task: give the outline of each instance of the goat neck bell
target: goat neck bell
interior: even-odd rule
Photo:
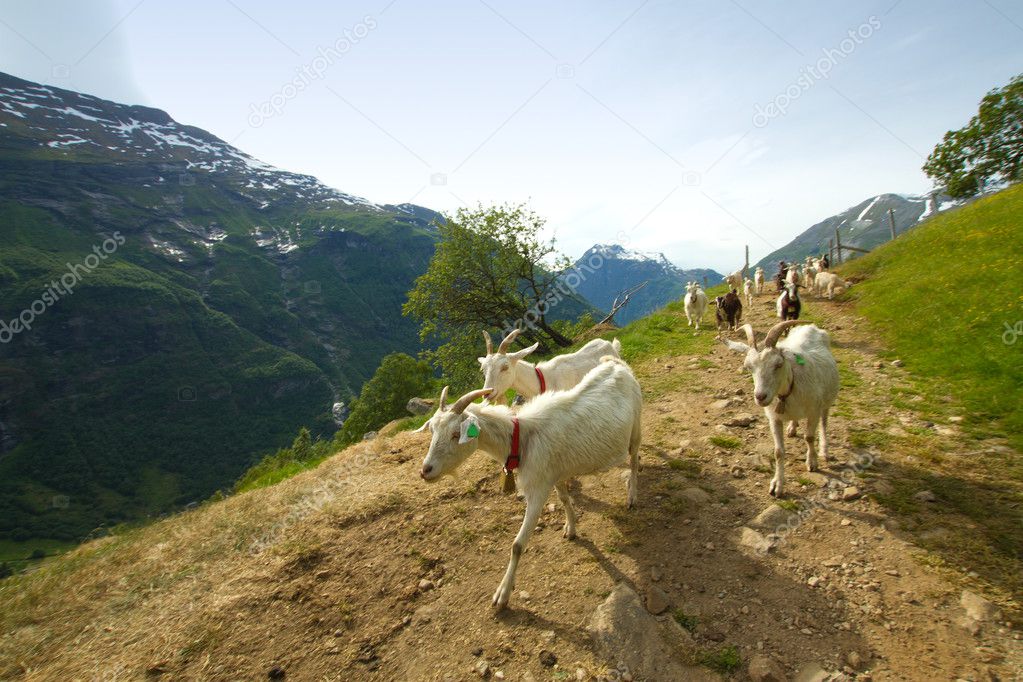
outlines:
[[[781,415],[785,414],[787,407],[786,400],[792,393],[794,389],[795,379],[795,375],[793,371],[788,390],[783,396],[779,392],[777,405],[774,410],[776,414]],[[805,364],[801,356],[797,355],[796,360],[798,364]]]
[[[515,493],[516,488],[514,474],[514,470],[519,468],[520,456],[520,427],[518,418],[512,418],[513,427],[510,451],[502,471],[502,493],[507,494]]]

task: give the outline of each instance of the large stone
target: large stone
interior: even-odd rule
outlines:
[[[415,397],[408,401],[406,407],[407,411],[414,415],[420,415],[427,414],[433,411],[435,403],[432,400]]]
[[[710,682],[719,678],[702,668],[686,666],[677,657],[675,650],[667,645],[657,620],[647,612],[639,596],[626,583],[619,583],[604,602],[599,605],[592,614],[587,627],[597,652],[613,667],[622,662],[634,679],[664,680],[691,680],[697,682]]]
[[[723,422],[723,425],[727,427],[738,427],[747,428],[753,425],[756,421],[756,417],[750,414],[746,414],[733,417]]]
[[[668,609],[670,602],[668,595],[662,590],[655,586],[650,586],[646,592],[646,606],[648,611],[653,614],[657,615],[662,613]]]
[[[787,678],[783,668],[778,662],[771,658],[760,654],[756,654],[751,657],[748,667],[748,672],[750,679],[754,682],[787,682]]]
[[[973,620],[978,622],[991,621],[1000,619],[1001,613],[997,606],[986,599],[975,593],[968,590],[964,590],[961,596],[960,603],[967,615]]]
[[[861,490],[856,486],[847,486],[843,489],[842,496],[842,501],[853,501],[859,499],[862,495]]]
[[[798,671],[793,682],[825,682],[830,678],[830,674],[818,663],[814,662],[810,662],[802,666]]]
[[[770,506],[766,508],[752,520],[748,524],[751,528],[770,533],[776,533],[784,530],[790,526],[795,524],[798,517],[798,515],[772,503]]]
[[[740,545],[748,548],[759,554],[767,553],[773,549],[773,542],[757,531],[745,526],[741,528],[739,540]]]

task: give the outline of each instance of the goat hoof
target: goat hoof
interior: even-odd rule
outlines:
[[[502,610],[506,608],[508,604],[510,596],[510,590],[506,591],[499,587],[493,598],[492,603],[497,610]]]
[[[576,539],[576,534],[574,530],[570,530],[566,527],[563,533],[564,538],[570,541]]]

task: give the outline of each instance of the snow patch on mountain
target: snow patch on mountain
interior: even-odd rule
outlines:
[[[0,74],[8,85],[0,88],[0,118],[8,116],[42,125],[28,125],[29,130],[48,131],[49,138],[36,142],[41,146],[59,150],[74,145],[95,145],[97,153],[115,152],[126,156],[133,155],[146,162],[183,163],[186,171],[241,177],[242,187],[270,192],[287,192],[299,197],[383,212],[382,206],[363,198],[325,186],[312,176],[285,171],[250,156],[222,140],[199,129],[177,123],[162,111],[142,107],[122,105],[74,92],[50,88]],[[9,121],[0,123],[7,129]]]

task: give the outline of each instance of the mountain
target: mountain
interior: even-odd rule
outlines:
[[[897,235],[901,234],[935,213],[960,205],[963,202],[939,193],[917,196],[885,193],[868,199],[812,226],[783,247],[769,254],[754,265],[763,267],[769,278],[776,272],[778,261],[801,261],[808,255],[818,256],[828,251],[829,239],[834,240],[836,228],[843,244],[869,250],[891,239],[889,210],[894,212]],[[843,259],[854,257],[857,253],[843,250]]]
[[[76,540],[97,527],[158,513],[207,496],[231,482],[260,456],[288,443],[303,424],[321,435],[335,430],[334,403],[350,400],[387,352],[419,350],[416,323],[400,315],[404,297],[433,254],[438,213],[411,204],[379,205],[261,162],[202,129],[174,122],[163,110],[121,104],[0,74],[0,540],[34,537]]]
[[[569,272],[578,277],[578,284],[574,287],[576,291],[599,308],[610,311],[616,295],[643,282],[649,282],[646,286],[634,294],[631,301],[616,316],[615,321],[619,324],[624,324],[649,314],[666,304],[683,296],[686,281],[693,280],[703,283],[705,276],[710,284],[719,283],[724,276],[710,269],[698,269],[684,270],[674,265],[661,253],[648,253],[631,250],[615,244],[606,245],[598,244],[590,248],[578,259]]]

